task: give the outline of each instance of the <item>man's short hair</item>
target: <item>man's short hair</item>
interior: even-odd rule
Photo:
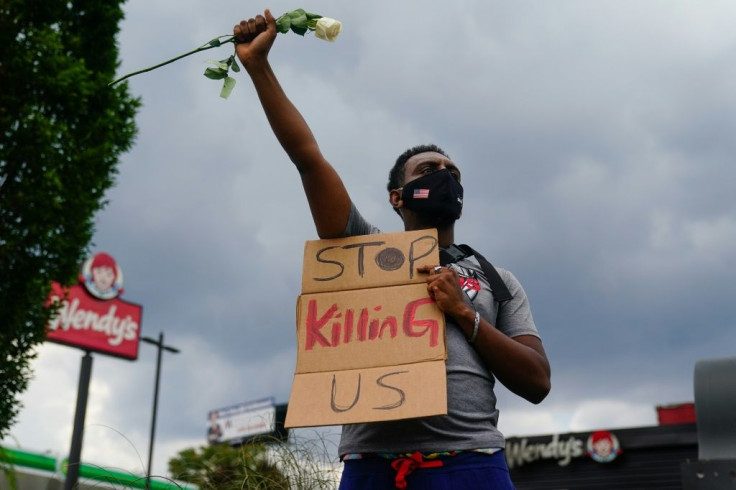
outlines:
[[[405,166],[408,159],[417,154],[428,152],[435,152],[441,154],[446,157],[451,158],[440,148],[434,144],[429,144],[425,145],[418,145],[408,149],[399,156],[389,173],[389,178],[387,188],[389,192],[404,186],[404,180]]]

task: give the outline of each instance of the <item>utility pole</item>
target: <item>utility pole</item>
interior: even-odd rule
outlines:
[[[142,341],[155,345],[158,349],[154,393],[152,417],[149,445],[148,463],[146,477],[146,490],[150,490],[150,481],[152,465],[153,448],[154,444],[158,399],[160,372],[162,356],[162,351],[166,350],[173,353],[179,353],[179,350],[171,346],[164,345],[164,335],[161,331],[157,340],[147,337],[141,337]]]

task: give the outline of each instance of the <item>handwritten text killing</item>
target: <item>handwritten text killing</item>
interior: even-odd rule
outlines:
[[[399,334],[413,338],[426,337],[430,347],[435,347],[439,344],[440,324],[433,318],[418,318],[418,310],[421,306],[433,303],[431,298],[421,298],[408,302],[405,307],[400,321],[395,315],[381,316],[382,305],[378,305],[372,308],[364,307],[358,312],[352,308],[347,308],[342,312],[335,302],[325,309],[320,309],[319,298],[309,299],[306,321],[306,350],[314,349],[316,345],[323,347],[336,347],[342,343],[346,344],[355,341],[362,342],[385,338],[396,338]]]

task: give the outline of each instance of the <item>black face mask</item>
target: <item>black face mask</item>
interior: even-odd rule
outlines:
[[[445,223],[457,220],[461,215],[463,200],[463,188],[449,170],[444,169],[416,179],[403,186],[402,199],[405,207],[410,210],[429,218],[433,218],[437,221]]]

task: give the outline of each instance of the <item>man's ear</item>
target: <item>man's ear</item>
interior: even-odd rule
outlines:
[[[400,190],[391,190],[389,193],[389,202],[394,209],[398,212],[398,209],[403,207],[402,194]]]
[[[396,213],[403,219],[402,208],[403,210],[403,205],[402,192],[399,190],[393,190],[389,192],[389,202],[393,208]]]

